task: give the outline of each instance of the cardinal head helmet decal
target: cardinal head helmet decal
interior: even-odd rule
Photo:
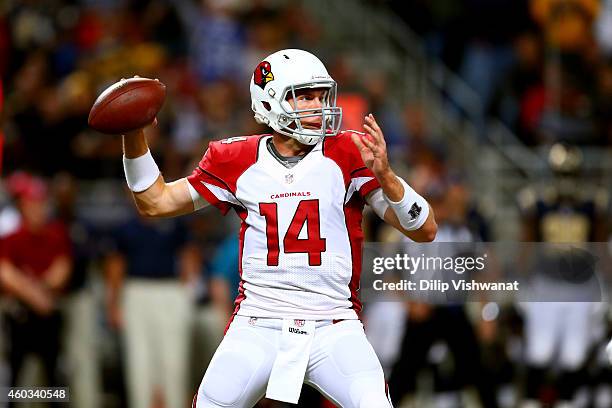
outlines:
[[[254,72],[253,80],[255,84],[264,89],[267,83],[275,79],[272,73],[270,63],[266,61],[262,61],[256,68]]]

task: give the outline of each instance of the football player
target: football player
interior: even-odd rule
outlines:
[[[343,111],[336,104],[337,86],[318,57],[302,50],[286,49],[272,54],[257,65],[250,83],[252,106],[256,121],[272,128],[271,134],[235,137],[211,143],[199,164],[190,176],[168,183],[164,181],[150,153],[143,130],[124,135],[124,170],[139,211],[143,216],[164,217],[190,213],[211,204],[225,214],[233,209],[241,220],[239,255],[240,286],[234,312],[223,339],[206,372],[194,400],[195,407],[252,407],[263,396],[296,404],[303,383],[310,384],[338,406],[375,408],[391,406],[381,365],[367,340],[359,319],[361,304],[358,296],[363,236],[361,227],[362,211],[366,202],[384,220],[415,241],[432,241],[437,229],[433,212],[426,200],[394,173],[389,165],[383,133],[372,114],[364,117],[363,132],[339,130]]]
[[[524,318],[525,355],[526,363],[526,385],[524,406],[537,406],[550,396],[551,381],[558,392],[556,406],[572,406],[581,386],[585,384],[585,369],[594,343],[597,327],[601,325],[601,316],[596,307],[601,298],[601,287],[597,274],[599,268],[591,264],[592,260],[590,242],[606,242],[606,211],[608,207],[608,191],[588,182],[582,173],[583,161],[582,153],[577,147],[558,142],[550,148],[548,160],[554,177],[541,184],[527,186],[519,192],[518,200],[523,218],[523,237],[526,242],[544,242],[548,245],[539,247],[532,264],[523,267],[531,272],[530,283],[531,301],[520,303]]]

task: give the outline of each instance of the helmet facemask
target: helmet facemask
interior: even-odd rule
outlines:
[[[333,81],[317,81],[301,84],[293,84],[287,87],[281,95],[281,101],[280,105],[283,112],[278,116],[277,125],[274,129],[280,133],[293,138],[306,145],[313,145],[317,143],[326,136],[334,136],[339,132],[342,116],[342,109],[336,106],[337,96],[337,84]],[[298,102],[298,96],[297,91],[304,89],[314,89],[316,88],[325,88],[326,90],[321,108],[316,108],[294,109],[287,99],[292,98],[296,107]],[[301,120],[310,117],[321,117],[321,128],[317,130],[305,127]]]

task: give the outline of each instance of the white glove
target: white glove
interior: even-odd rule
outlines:
[[[612,365],[612,340],[610,340],[606,347],[606,354],[611,365]]]

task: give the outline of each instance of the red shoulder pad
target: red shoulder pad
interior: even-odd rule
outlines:
[[[371,178],[371,180],[364,183],[359,183],[358,191],[364,197],[372,191],[380,186],[374,175],[365,165],[361,157],[359,150],[352,140],[352,134],[362,135],[365,133],[352,130],[340,131],[340,133],[336,136],[324,138],[323,155],[335,161],[342,171],[345,184],[348,187],[352,179],[363,178]]]
[[[361,132],[348,130],[341,131],[338,135],[324,138],[323,154],[336,162],[343,172],[345,183],[348,184],[351,178],[355,176],[355,173],[360,173],[367,169],[362,159],[359,151],[352,140],[352,134],[364,134]]]
[[[220,210],[223,214],[227,214],[232,204],[236,204],[236,184],[239,177],[251,166],[257,161],[259,140],[266,135],[232,137],[219,141],[210,142],[209,146],[199,164],[187,179],[194,189],[205,199]]]
[[[233,137],[217,141],[211,141],[208,148],[198,166],[198,169],[208,174],[218,180],[223,184],[218,186],[226,188],[235,195],[237,179],[251,166],[256,162],[257,158],[259,141],[266,135],[255,135],[253,136],[241,136]]]

